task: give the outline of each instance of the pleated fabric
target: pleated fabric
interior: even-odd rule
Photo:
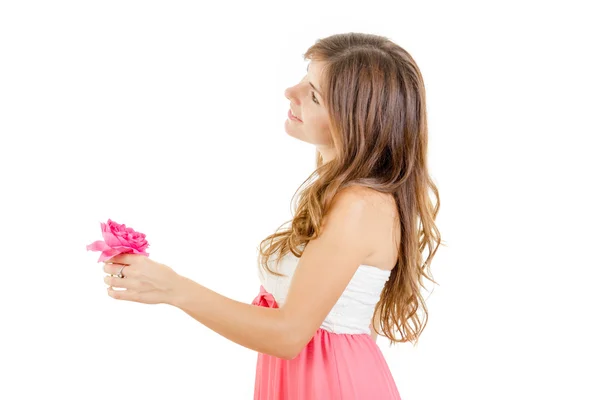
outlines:
[[[396,384],[382,353],[369,334],[345,334],[333,333],[320,328],[299,355],[290,361],[258,352],[256,369],[254,400],[401,400]],[[264,307],[279,308],[275,299],[261,284],[259,294],[251,304]]]

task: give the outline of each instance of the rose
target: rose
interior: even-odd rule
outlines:
[[[126,227],[124,224],[119,224],[109,219],[107,223],[101,223],[101,227],[102,235],[104,240],[100,240],[86,246],[87,251],[102,251],[98,262],[102,262],[119,254],[126,253],[141,254],[139,255],[150,256],[145,250],[149,245],[145,238],[145,234],[137,232],[131,228]]]

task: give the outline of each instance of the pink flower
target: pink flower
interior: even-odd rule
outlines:
[[[129,253],[140,254],[146,256],[150,256],[145,250],[149,245],[145,238],[145,234],[137,232],[132,229],[127,227],[123,224],[119,224],[109,219],[107,223],[101,223],[101,227],[103,239],[86,246],[87,251],[102,251],[98,262],[102,262],[122,253]]]

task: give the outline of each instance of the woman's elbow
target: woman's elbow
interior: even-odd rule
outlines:
[[[301,345],[300,342],[296,341],[290,341],[285,347],[281,357],[282,358],[289,361],[295,359],[300,353],[305,346],[306,345]]]
[[[281,358],[285,360],[290,361],[296,358],[297,357],[299,353],[295,352],[287,352],[289,353],[285,353]]]
[[[312,338],[312,336],[309,337],[306,333],[304,335],[296,333],[287,335],[288,340],[284,348],[285,350],[281,358],[288,360],[292,360],[296,358],[303,350]]]

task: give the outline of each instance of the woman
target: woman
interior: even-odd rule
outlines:
[[[291,226],[266,237],[259,246],[259,294],[250,305],[220,295],[197,283],[177,274],[169,267],[138,255],[118,255],[105,265],[105,272],[125,278],[106,277],[106,284],[127,289],[119,292],[109,288],[109,295],[115,298],[146,303],[164,303],[174,305],[219,334],[258,353],[254,398],[262,400],[353,399],[401,399],[388,365],[375,342],[377,334],[384,334],[392,343],[417,341],[427,322],[427,309],[420,291],[423,276],[433,282],[427,271],[441,241],[435,222],[439,207],[438,192],[427,171],[427,128],[424,84],[416,63],[406,51],[386,38],[369,34],[350,33],[334,35],[317,41],[303,56],[310,61],[306,76],[296,85],[285,90],[291,109],[284,127],[289,135],[316,146],[317,166],[301,193]],[[425,318],[422,322],[416,311],[423,307]],[[435,207],[429,197],[429,189],[436,195]],[[422,252],[427,245],[429,253],[424,263]]]

